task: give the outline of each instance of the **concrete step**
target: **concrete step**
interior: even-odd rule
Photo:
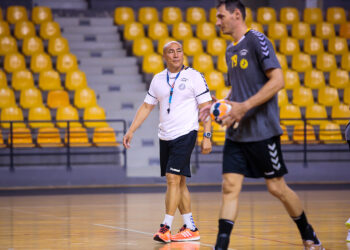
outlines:
[[[88,72],[86,72],[86,74],[87,80],[89,84],[109,83],[113,82],[117,84],[123,84],[131,82],[132,83],[142,83],[142,78],[139,74],[137,75],[92,75],[88,74]]]
[[[125,75],[133,75],[138,74],[138,68],[136,65],[127,67],[120,67],[102,66],[89,66],[81,64],[80,64],[79,68],[85,72],[89,72],[89,74],[106,74]],[[95,60],[95,58],[92,58],[91,61]]]
[[[97,50],[93,49],[95,50],[86,49],[88,50],[81,50],[71,49],[72,52],[81,60],[81,59],[85,59],[89,60],[101,57],[102,58],[109,58],[122,57],[126,57],[127,54],[126,51],[121,49],[117,50],[105,50],[101,49]]]
[[[129,92],[135,92],[133,91],[139,92],[143,92],[146,90],[144,84],[137,83],[119,84],[112,83],[106,84],[105,83],[91,84],[89,82],[89,86],[95,90],[95,92],[99,93],[100,95],[104,93],[111,92],[120,92],[124,93]]]
[[[120,39],[119,34],[108,34],[92,35],[76,34],[68,33],[64,33],[64,37],[67,38],[70,43],[73,42],[92,42],[90,43],[97,42],[111,42],[120,43]]]
[[[78,27],[85,26],[95,26],[93,27],[100,26],[105,27],[114,26],[114,22],[113,18],[109,17],[58,17],[54,19],[63,27],[80,26]]]
[[[63,28],[63,30],[64,33],[82,34],[86,35],[87,34],[93,35],[102,34],[116,34],[118,29],[116,26],[106,27],[100,27],[82,26],[70,26]]]
[[[80,42],[72,41],[74,42],[70,42],[69,45],[70,49],[75,50],[85,50],[104,49],[109,50],[113,49],[115,50],[122,49],[122,43],[118,42]]]
[[[33,6],[47,6],[51,8],[52,9],[75,9],[86,10],[88,9],[88,5],[86,1],[78,0],[68,0],[62,1],[64,0],[59,1],[45,0],[35,0],[33,4]]]
[[[137,59],[134,57],[125,57],[123,58],[94,58],[94,60],[82,59],[81,61],[81,65],[88,66],[86,65],[93,66],[109,66],[128,67],[133,65],[137,65]]]

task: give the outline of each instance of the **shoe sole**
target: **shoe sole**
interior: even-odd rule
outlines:
[[[179,242],[192,241],[200,240],[200,236],[196,237],[188,238],[187,239],[175,240],[171,239],[171,241],[175,242]]]
[[[153,239],[156,241],[158,241],[164,243],[170,243],[171,241],[172,240],[166,241],[162,239],[157,235],[156,236],[155,235]]]

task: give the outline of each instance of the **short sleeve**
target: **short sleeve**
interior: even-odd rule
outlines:
[[[193,81],[193,85],[194,91],[198,104],[204,103],[212,100],[210,92],[208,86],[204,77],[202,74],[196,71],[194,71],[195,76]]]
[[[156,105],[158,104],[158,100],[156,96],[155,85],[156,80],[155,80],[156,78],[155,77],[153,78],[148,91],[144,100],[144,102],[145,102],[152,105]]]
[[[256,55],[264,71],[275,68],[281,68],[280,64],[276,56],[276,54],[273,47],[271,42],[269,41],[265,35],[257,31],[252,30],[253,34],[253,45],[255,49]]]

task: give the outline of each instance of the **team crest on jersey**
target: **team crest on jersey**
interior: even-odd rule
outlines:
[[[244,57],[240,62],[240,66],[242,69],[246,69],[248,66],[248,62]]]
[[[243,49],[239,52],[241,56],[246,56],[248,54],[248,50],[247,49]]]
[[[181,78],[181,81],[185,82],[189,80],[186,78]]]
[[[181,90],[184,90],[186,87],[187,86],[183,83],[181,83],[178,88]]]

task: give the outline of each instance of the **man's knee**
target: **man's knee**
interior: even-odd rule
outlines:
[[[267,186],[268,190],[270,193],[271,194],[279,199],[283,200],[285,198],[288,187],[285,182],[283,178],[275,178],[267,180]]]
[[[167,184],[168,185],[174,185],[179,186],[181,182],[181,176],[179,175],[168,173],[166,174]]]
[[[241,189],[242,183],[241,177],[239,176],[234,175],[230,174],[224,174],[223,179],[222,191],[224,195],[231,195],[238,196],[239,193]]]

